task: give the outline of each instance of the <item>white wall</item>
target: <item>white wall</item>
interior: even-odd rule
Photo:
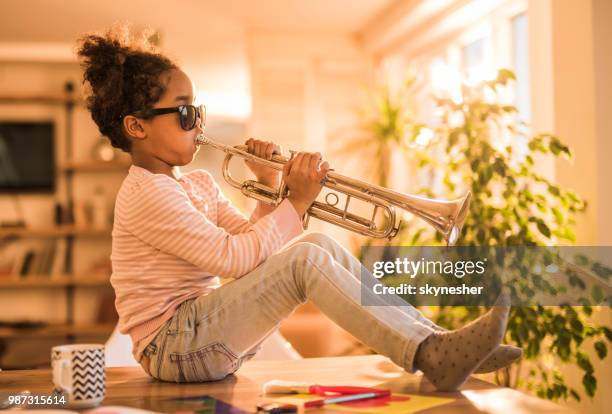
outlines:
[[[531,0],[529,4],[529,29],[530,33],[531,89],[534,130],[551,130],[574,150],[574,159],[570,162],[563,160],[557,161],[554,169],[557,182],[564,187],[573,189],[588,201],[587,211],[579,216],[577,222],[577,243],[582,244],[612,245],[612,222],[609,212],[612,207],[612,198],[609,191],[612,167],[608,159],[612,149],[609,132],[611,119],[609,113],[612,84],[610,54],[610,24],[612,17],[610,2],[595,0],[581,2],[581,7],[576,7],[575,2],[563,0]]]
[[[362,51],[353,36],[329,35],[301,35],[279,33],[275,34],[254,34],[250,36],[248,48],[253,99],[253,113],[248,126],[248,135],[280,143],[285,150],[319,151],[332,167],[338,167],[340,173],[359,178],[362,172],[354,166],[359,164],[359,159],[345,160],[339,165],[339,159],[333,156],[332,149],[338,143],[332,142],[341,128],[354,127],[358,121],[353,110],[363,103],[363,90],[372,78],[372,60]],[[309,229],[323,231],[332,235],[348,247],[352,234],[335,226],[316,220],[310,220]]]
[[[593,0],[593,28],[594,50],[596,126],[597,142],[597,170],[598,182],[597,187],[598,199],[597,226],[598,238],[597,242],[601,245],[612,245],[612,196],[610,181],[612,174],[612,163],[610,163],[610,154],[612,154],[612,116],[610,116],[612,109],[612,58],[611,48],[612,36],[612,2],[605,0]]]

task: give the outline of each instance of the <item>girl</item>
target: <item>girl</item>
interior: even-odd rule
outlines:
[[[134,356],[150,376],[164,381],[191,382],[218,380],[234,372],[257,352],[261,343],[297,306],[309,300],[350,333],[409,372],[420,370],[439,390],[455,390],[461,386],[473,371],[484,372],[502,368],[520,356],[520,349],[499,345],[504,334],[509,307],[506,295],[489,312],[460,330],[446,331],[432,323],[410,305],[394,306],[377,297],[368,298],[381,306],[361,306],[361,263],[339,244],[321,233],[303,234],[301,218],[321,190],[320,182],[329,168],[318,153],[298,153],[281,171],[291,195],[275,208],[260,203],[248,219],[231,204],[208,171],[198,170],[182,175],[176,167],[191,163],[198,149],[193,139],[204,130],[205,108],[193,106],[194,94],[190,78],[174,63],[142,41],[130,41],[126,30],[99,35],[89,35],[80,40],[79,54],[90,91],[87,105],[98,128],[115,146],[130,154],[133,162],[116,198],[111,259],[113,267],[111,282],[115,289],[120,331],[132,336]],[[249,152],[268,159],[281,149],[269,142],[248,139]],[[280,180],[276,171],[247,163],[259,181],[274,187]],[[218,276],[236,279],[221,287]],[[364,288],[364,295],[376,295]]]

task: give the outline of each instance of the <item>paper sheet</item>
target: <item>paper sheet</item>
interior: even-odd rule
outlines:
[[[451,398],[447,398],[417,395],[413,395],[393,393],[391,397],[386,397],[366,400],[327,405],[325,409],[341,411],[341,412],[362,413],[409,414],[418,412],[433,407],[456,401]],[[301,405],[307,401],[321,398],[310,395],[293,395],[284,397],[271,398],[271,401]]]

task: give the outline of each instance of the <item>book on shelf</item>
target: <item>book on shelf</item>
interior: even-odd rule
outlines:
[[[39,274],[44,275],[50,275],[51,273],[52,262],[54,258],[57,244],[57,239],[49,239],[45,245],[42,251],[41,260],[39,268]]]
[[[37,242],[23,243],[21,249],[14,254],[14,259],[11,271],[12,278],[23,278],[31,275],[42,276],[50,276],[64,273],[64,268],[66,249],[66,240],[62,238],[58,239],[51,239]]]
[[[50,266],[50,277],[57,277],[64,274],[65,266],[65,260],[67,248],[67,242],[65,238],[61,238],[57,240],[52,260]]]
[[[26,275],[34,274],[35,275],[44,275],[48,274],[47,266],[49,258],[51,247],[53,240],[46,240],[41,242],[39,246],[33,250],[33,258],[30,267],[25,274]]]
[[[25,251],[23,261],[19,271],[19,276],[25,276],[30,272],[34,262],[35,256],[35,252],[33,249],[29,249]]]
[[[16,279],[24,277],[32,271],[36,258],[36,252],[38,245],[32,242],[21,242],[16,244],[13,254],[14,259],[11,271],[12,277]]]
[[[18,240],[10,240],[10,239],[0,244],[0,260],[3,256],[5,259],[5,265],[10,267],[7,271],[6,277],[14,279],[19,277],[21,268],[23,264],[24,255],[23,254],[23,243]]]

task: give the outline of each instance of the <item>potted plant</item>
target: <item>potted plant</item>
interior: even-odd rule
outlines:
[[[418,192],[429,197],[450,199],[461,196],[468,188],[473,195],[459,244],[470,246],[551,246],[576,242],[574,228],[576,216],[586,209],[586,202],[577,194],[554,183],[538,172],[536,163],[539,157],[572,158],[572,150],[553,134],[531,134],[527,125],[520,121],[515,106],[500,104],[500,94],[516,79],[510,70],[500,70],[496,79],[471,87],[463,85],[461,99],[454,100],[443,98],[436,100],[441,114],[439,125],[429,127],[414,121],[409,96],[415,83],[412,77],[395,93],[384,86],[374,94],[373,109],[363,119],[362,131],[367,132],[365,141],[357,146],[375,148],[374,167],[380,171],[376,184],[387,186],[391,163],[388,153],[392,151],[403,151],[422,176],[431,178]],[[596,374],[586,348],[591,347],[599,359],[606,359],[608,343],[612,340],[612,332],[608,326],[593,324],[590,319],[594,309],[592,303],[600,304],[605,299],[600,289],[586,290],[574,266],[562,269],[570,285],[585,290],[580,302],[584,306],[518,306],[512,308],[505,342],[520,346],[525,352],[523,360],[496,373],[496,381],[501,385],[527,389],[541,397],[553,400],[572,398],[580,400],[581,392],[567,384],[561,372],[551,361],[574,365],[582,371],[583,390],[590,397],[594,396],[597,388]],[[441,236],[415,219],[403,226],[398,237],[392,240],[393,245],[432,245],[441,243]],[[453,329],[485,312],[484,307],[466,306],[435,308],[437,324]],[[610,269],[583,256],[577,259],[581,268],[606,281],[612,273]],[[601,311],[609,313],[609,306],[604,306]],[[366,248],[372,241],[365,241]]]

